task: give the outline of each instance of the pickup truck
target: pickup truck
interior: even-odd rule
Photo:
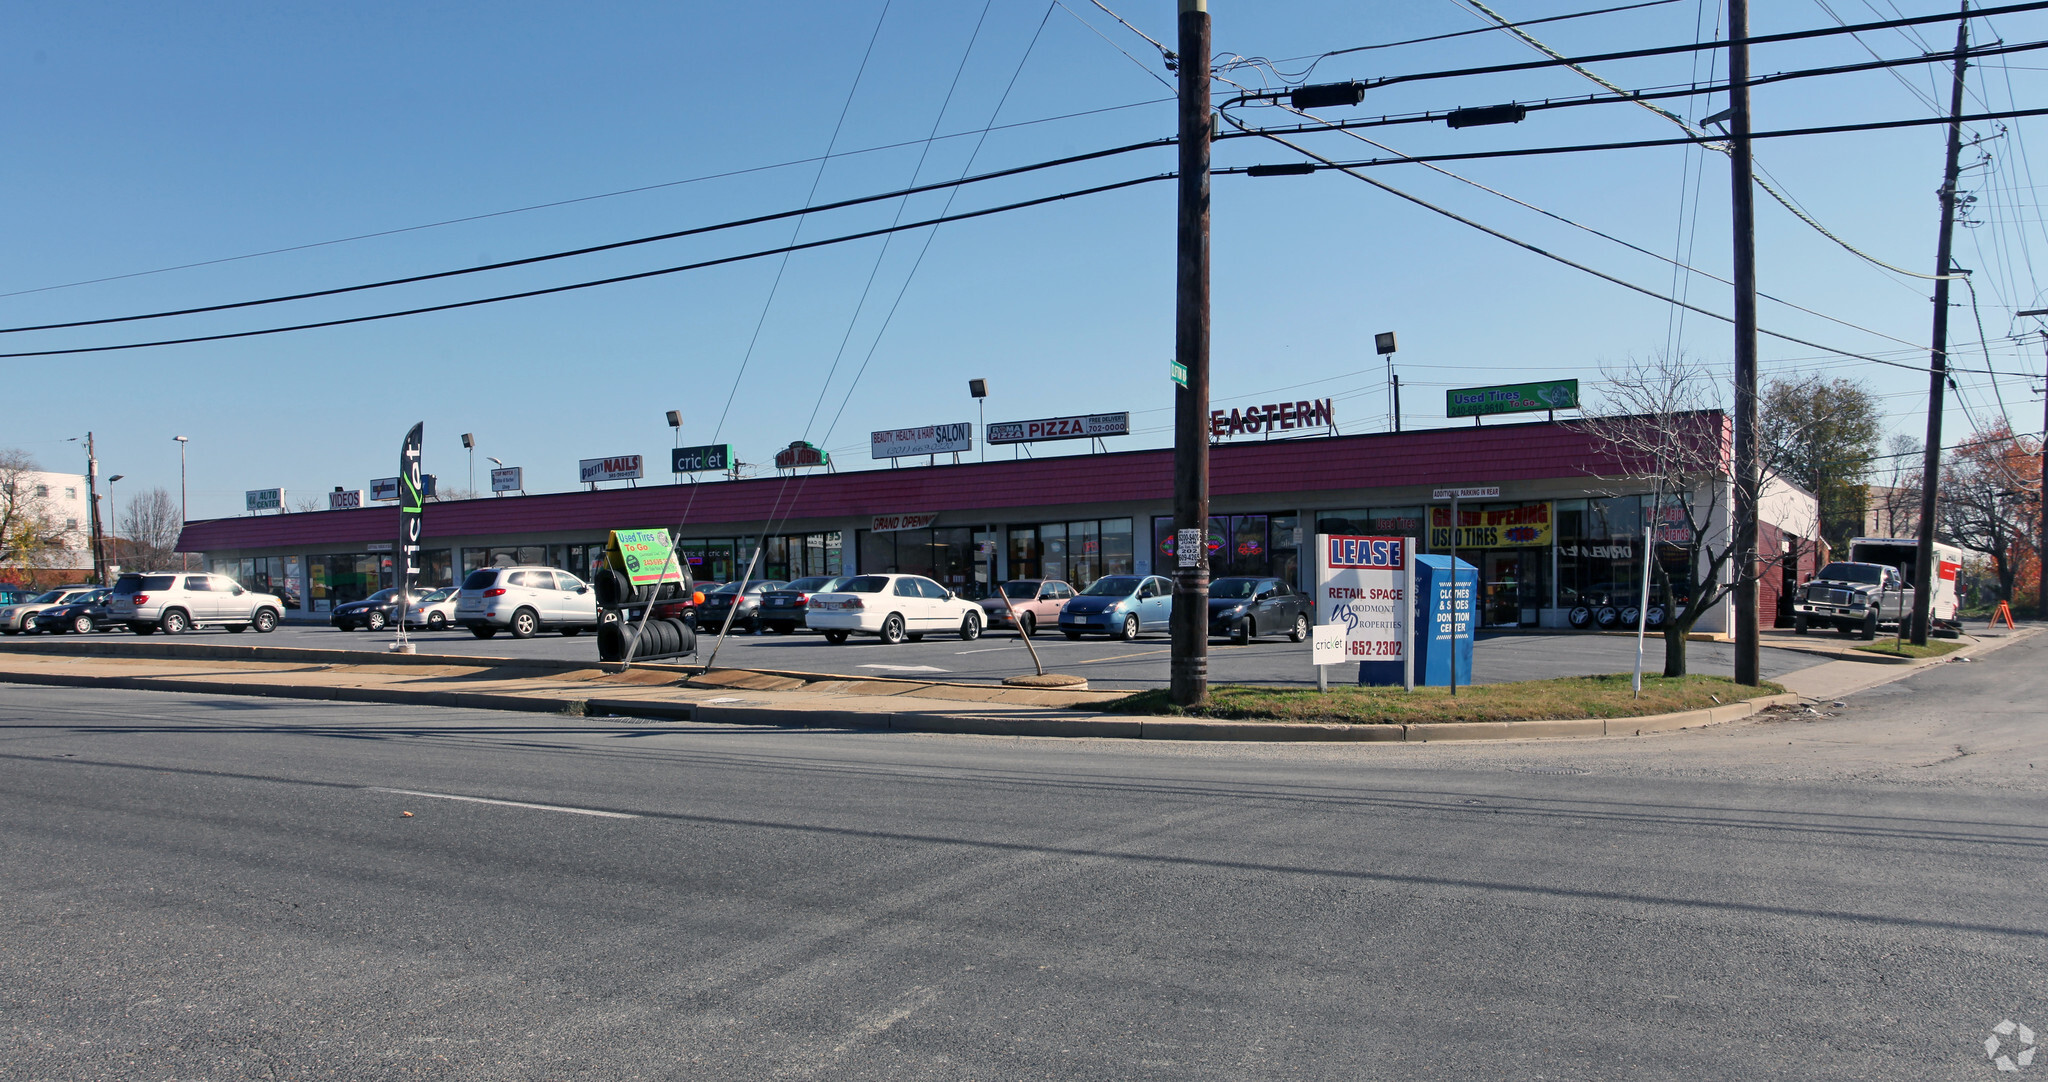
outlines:
[[[1896,626],[1912,617],[1915,590],[1905,582],[1897,568],[1880,564],[1839,561],[1825,565],[1813,578],[1799,587],[1794,598],[1794,631],[1805,635],[1810,627],[1834,625],[1842,634],[1859,634],[1866,639],[1874,639],[1881,626]]]

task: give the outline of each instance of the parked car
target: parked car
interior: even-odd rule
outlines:
[[[711,592],[720,588],[723,584],[713,581],[704,581],[691,583],[691,594],[656,603],[652,615],[654,619],[680,618],[694,630],[697,626],[697,609],[708,597]]]
[[[543,630],[555,630],[568,637],[597,628],[598,616],[594,590],[574,575],[544,566],[482,567],[466,575],[457,596],[454,621],[469,628],[478,639],[490,639],[502,630],[509,630],[514,638],[526,639]]]
[[[329,619],[332,626],[345,631],[363,629],[373,632],[380,631],[396,622],[407,607],[425,596],[431,590],[424,588],[415,588],[409,597],[400,597],[396,587],[378,591],[365,599],[336,606]]]
[[[828,643],[843,644],[852,633],[871,634],[890,644],[920,640],[927,632],[956,631],[964,641],[979,638],[983,627],[983,613],[979,604],[961,599],[933,580],[916,575],[886,574],[852,577],[836,591],[811,595],[806,618],[809,627],[822,631]]]
[[[1171,581],[1160,576],[1110,575],[1097,580],[1064,605],[1059,616],[1059,627],[1069,640],[1078,639],[1085,633],[1100,633],[1130,640],[1147,630],[1166,630],[1170,623],[1173,598]]]
[[[88,632],[98,631],[108,626],[107,603],[112,591],[107,588],[96,588],[82,595],[73,595],[71,600],[43,609],[34,616],[34,630],[45,633]]]
[[[453,622],[458,590],[453,586],[445,586],[433,590],[420,597],[407,607],[405,619],[407,627],[423,627],[429,630],[438,631],[447,629]]]
[[[64,604],[91,593],[100,588],[90,585],[74,585],[54,588],[26,601],[0,609],[0,632],[10,636],[38,630],[33,621],[37,614],[50,607]]]
[[[792,581],[780,588],[763,592],[758,601],[757,619],[761,626],[780,634],[789,634],[804,625],[809,598],[812,594],[835,591],[848,580],[849,576],[813,576]]]
[[[1074,589],[1065,581],[1024,579],[1007,582],[1001,585],[1001,596],[992,596],[978,601],[985,613],[985,624],[992,629],[1013,629],[1025,636],[1031,636],[1040,625],[1057,625],[1061,608],[1076,595]]]
[[[274,631],[284,611],[284,601],[276,595],[246,589],[225,575],[181,572],[123,573],[114,584],[108,606],[108,619],[124,623],[137,634],[148,635],[160,630],[175,635],[197,627],[213,625],[238,633],[253,626],[260,634]]]
[[[778,580],[753,580],[730,583],[711,591],[705,591],[705,600],[696,607],[696,625],[707,633],[715,633],[725,625],[730,612],[732,630],[758,631],[760,627],[759,616],[762,597],[769,591],[781,589],[788,584]]]
[[[1210,586],[1209,613],[1209,634],[1242,644],[1263,634],[1286,633],[1292,642],[1302,642],[1308,637],[1313,615],[1313,597],[1279,578],[1233,577],[1215,579]]]
[[[1857,634],[1866,639],[1874,639],[1882,625],[1897,626],[1913,617],[1915,590],[1894,566],[1837,560],[1824,566],[1807,582],[1799,586],[1794,598],[1795,633],[1805,635],[1811,626],[1833,626],[1844,635]]]

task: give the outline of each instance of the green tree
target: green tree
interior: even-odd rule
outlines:
[[[1810,375],[1800,379],[1774,378],[1765,383],[1760,394],[1758,436],[1766,471],[1809,490],[1818,499],[1823,537],[1837,551],[1846,551],[1846,541],[1862,533],[1865,514],[1865,483],[1878,452],[1881,427],[1877,401],[1871,391],[1859,381]]]
[[[30,455],[17,449],[0,449],[0,569],[0,578],[19,577],[25,582],[33,579],[35,571],[64,549],[64,535],[55,518],[54,509],[39,483],[41,476],[36,462]]]

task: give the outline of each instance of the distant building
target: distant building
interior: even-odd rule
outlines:
[[[1915,537],[1918,533],[1921,492],[1918,487],[1893,487],[1872,485],[1866,487],[1863,530],[1860,536],[1873,537]]]
[[[91,575],[93,567],[91,548],[90,505],[86,475],[32,470],[21,474],[17,482],[21,487],[20,497],[25,503],[32,500],[62,534],[64,548],[38,561],[37,579],[52,581],[82,581]]]

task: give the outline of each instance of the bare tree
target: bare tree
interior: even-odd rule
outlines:
[[[133,561],[132,570],[155,570],[169,567],[178,551],[178,541],[184,524],[175,499],[164,489],[160,487],[132,496],[121,519],[121,532],[126,542],[127,555]]]
[[[432,498],[437,502],[450,502],[476,499],[480,497],[480,493],[474,489],[458,486],[441,486]]]
[[[66,550],[65,532],[57,521],[53,507],[36,478],[41,471],[33,457],[19,449],[0,449],[0,568],[32,581],[36,572]]]
[[[303,496],[291,501],[291,511],[301,513],[319,511],[325,509],[324,502],[320,497],[312,496]]]
[[[1719,408],[1718,383],[1705,367],[1682,356],[1662,356],[1605,370],[1603,412],[1579,423],[1622,467],[1622,476],[1602,479],[1613,485],[1612,495],[1639,494],[1650,497],[1655,534],[1654,551],[1644,554],[1667,602],[1664,676],[1686,675],[1686,638],[1698,620],[1732,594],[1740,574],[1751,573],[1739,565],[1728,520],[1735,491],[1731,473],[1731,433]]]
[[[1948,455],[1941,472],[1941,498],[1936,510],[1939,533],[1959,546],[1988,556],[1997,581],[2000,600],[2015,601],[2024,576],[2037,562],[2032,524],[2039,521],[2039,488],[2033,484],[2037,458],[2015,438],[2007,422],[2002,417],[1969,436]]]

